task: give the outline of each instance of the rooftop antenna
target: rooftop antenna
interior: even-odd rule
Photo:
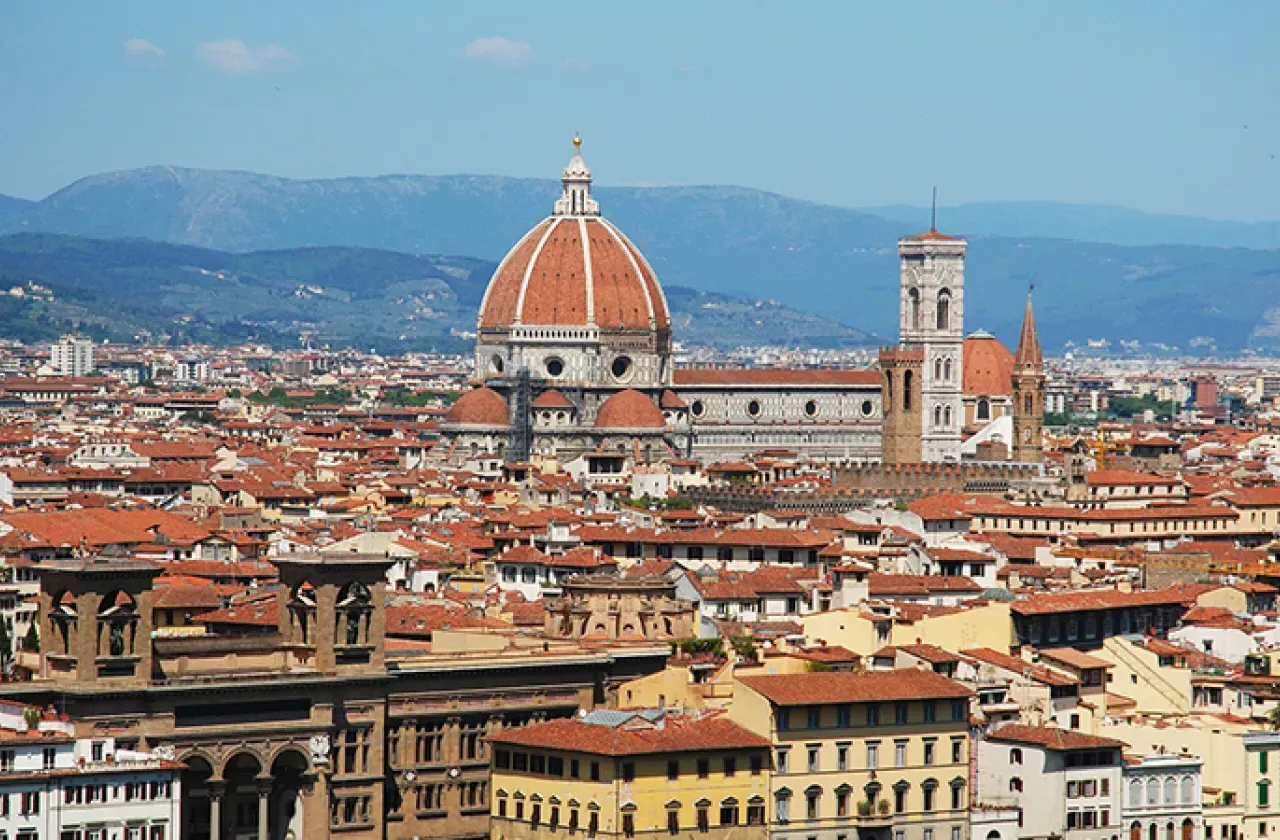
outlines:
[[[931,211],[931,223],[930,232],[936,232],[936,212],[937,188],[935,185],[933,189]]]

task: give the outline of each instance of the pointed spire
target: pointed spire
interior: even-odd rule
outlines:
[[[562,175],[563,195],[554,203],[553,216],[599,216],[599,205],[590,195],[590,188],[592,180],[591,172],[581,156],[582,140],[576,132],[573,141],[574,152]]]
[[[1015,367],[1018,373],[1041,373],[1043,369],[1043,358],[1038,337],[1032,303],[1032,294],[1034,286],[1028,292],[1026,306],[1019,341],[1015,355]]]

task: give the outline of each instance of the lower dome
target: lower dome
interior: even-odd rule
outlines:
[[[509,414],[507,402],[500,394],[488,387],[480,387],[462,394],[445,415],[444,422],[448,424],[461,425],[478,425],[505,426],[509,424]]]
[[[601,405],[596,417],[595,428],[606,429],[653,428],[660,429],[667,427],[666,421],[660,409],[648,396],[634,389],[626,389],[613,394]]]

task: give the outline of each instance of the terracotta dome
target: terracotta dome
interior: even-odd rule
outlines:
[[[601,406],[596,416],[595,427],[605,429],[634,428],[665,428],[666,421],[661,411],[649,397],[634,389],[626,389],[611,395]]]
[[[579,153],[580,141],[575,140],[575,153],[563,175],[564,194],[555,204],[553,214],[528,232],[501,261],[489,284],[480,308],[480,329],[501,329],[517,325],[540,326],[579,326],[591,324],[611,329],[669,330],[670,318],[656,275],[639,251],[616,227],[599,215],[598,205],[590,195],[591,175]]]
[[[487,387],[480,387],[462,394],[445,415],[444,422],[449,424],[506,426],[509,422],[509,416],[507,402],[499,393]]]
[[[1014,358],[1012,353],[990,333],[980,330],[967,337],[963,343],[963,392],[967,395],[1008,396],[1012,393],[1012,378],[1014,367]]]

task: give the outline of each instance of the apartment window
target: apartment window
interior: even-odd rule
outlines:
[[[42,752],[42,767],[47,770],[54,769],[56,762],[56,748],[44,748]]]
[[[533,828],[537,828],[541,822],[541,804],[536,802],[531,804],[530,817],[530,823]]]
[[[966,712],[966,701],[962,700],[951,700],[951,716],[953,721],[957,721],[964,720]]]
[[[667,811],[667,827],[669,834],[674,836],[679,833],[679,811],[673,808]]]
[[[1023,762],[1023,757],[1021,749],[1015,747],[1010,750],[1009,763],[1012,765],[1021,765]]]
[[[879,714],[880,708],[878,704],[870,704],[866,706],[866,726],[875,726],[879,725]]]
[[[936,702],[931,700],[923,702],[923,720],[927,723],[931,723],[936,721]]]
[[[899,741],[895,743],[895,767],[900,768],[906,767],[907,763],[907,741]]]
[[[697,826],[699,831],[704,833],[709,831],[709,807],[705,805],[700,805],[697,809]]]
[[[785,731],[789,729],[789,710],[785,709],[779,709],[776,714],[777,722],[777,729],[780,731]]]
[[[900,814],[906,812],[908,787],[904,782],[894,786],[894,812]]]
[[[96,741],[91,744],[91,757],[94,762],[99,762],[104,760],[104,742]]]
[[[506,797],[499,797],[497,806],[498,810],[498,816],[506,818],[508,805]]]
[[[951,741],[951,762],[954,764],[962,763],[963,757],[963,740],[958,738]]]
[[[762,798],[755,797],[755,803],[748,803],[747,812],[747,825],[761,826],[765,824],[765,809]]]
[[[775,797],[775,811],[776,819],[779,824],[785,824],[789,822],[789,811],[790,795],[784,792],[778,792]]]
[[[599,826],[599,812],[592,810],[589,814],[587,833],[588,837],[594,837],[597,835]]]
[[[678,780],[679,776],[679,761],[672,760],[667,762],[667,776],[669,780]]]
[[[820,707],[816,706],[812,706],[807,709],[806,716],[806,722],[807,728],[812,729],[820,728]]]
[[[851,719],[851,707],[847,704],[837,705],[837,726],[840,728],[849,728]]]
[[[699,758],[696,765],[698,778],[705,779],[709,777],[709,759],[705,758]]]
[[[953,826],[951,830],[951,840],[961,840],[961,830],[960,826]]]
[[[848,817],[848,813],[849,791],[847,787],[843,787],[836,790],[836,815],[839,817]]]
[[[873,743],[866,744],[866,769],[878,769],[878,743]]]
[[[530,758],[530,773],[541,775],[546,772],[546,757],[541,754],[532,754]]]
[[[624,782],[630,782],[634,780],[635,776],[635,766],[633,762],[623,762],[621,768],[621,777]]]
[[[894,840],[905,840],[905,831],[900,829],[894,831]]]
[[[1015,792],[1019,793],[1023,791],[1023,781],[1018,777],[1013,777],[1010,779],[1009,786],[1010,792]]]
[[[580,778],[580,767],[578,759],[570,759],[570,778],[576,779]]]
[[[38,815],[40,812],[40,796],[39,792],[23,792],[21,802],[21,815]]]
[[[899,702],[895,704],[895,723],[900,725],[908,723],[908,704],[904,702]]]
[[[756,776],[760,775],[762,773],[763,765],[763,759],[761,755],[755,754],[750,757],[750,769],[751,775]]]
[[[735,775],[736,771],[736,759],[732,757],[727,757],[723,759],[723,772],[726,777],[731,777]]]
[[[591,781],[600,781],[600,763],[596,761],[592,761],[590,764],[589,773]]]
[[[837,770],[844,771],[849,769],[848,760],[849,746],[847,743],[837,744]]]
[[[934,832],[932,828],[924,828],[923,831],[923,840],[934,840]]]
[[[788,749],[778,749],[776,753],[776,768],[778,773],[788,773]]]
[[[0,772],[8,772],[13,771],[15,759],[15,750],[0,750]]]
[[[556,777],[563,777],[564,773],[564,761],[563,757],[557,756],[550,756],[547,760],[547,771],[548,775]]]
[[[963,785],[959,783],[953,783],[951,786],[951,799],[950,806],[951,810],[960,810],[963,806]]]
[[[923,794],[923,810],[927,812],[931,812],[935,810],[935,803],[936,783],[932,783],[926,782],[922,788]]]
[[[570,834],[575,834],[579,827],[579,812],[577,808],[572,808],[569,813],[568,830]]]
[[[1258,767],[1259,773],[1264,774],[1268,773],[1269,751],[1264,750],[1259,752],[1258,757],[1259,755]]]
[[[806,793],[806,817],[811,820],[818,818],[820,794],[820,790],[810,788]]]
[[[1270,780],[1263,780],[1257,783],[1257,803],[1259,808],[1264,808],[1269,806],[1269,796]]]
[[[734,826],[738,824],[739,816],[739,812],[736,800],[729,799],[722,803],[720,810],[720,826]]]
[[[627,837],[635,837],[635,820],[634,813],[630,812],[623,813],[622,822],[623,834]]]
[[[495,753],[494,758],[495,766],[500,769],[510,769],[511,765],[511,755],[508,750],[498,749]]]
[[[936,742],[931,740],[926,740],[924,743],[924,765],[933,765],[935,761]]]
[[[807,748],[807,768],[808,772],[817,772],[819,768],[819,747],[816,745],[809,745]]]

